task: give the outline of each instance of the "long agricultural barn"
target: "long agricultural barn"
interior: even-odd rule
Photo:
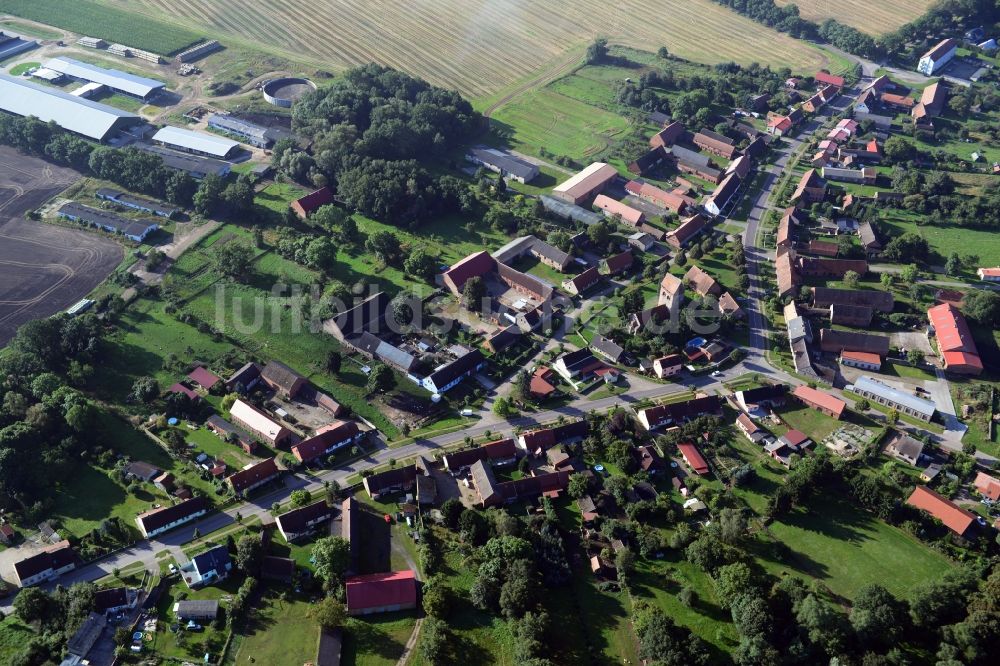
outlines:
[[[232,167],[230,163],[210,158],[191,155],[148,144],[137,143],[133,145],[136,149],[155,154],[161,157],[166,167],[187,172],[193,177],[200,180],[208,175],[216,175],[220,177],[226,177],[230,172]]]
[[[97,209],[74,202],[64,204],[57,213],[61,217],[100,228],[110,233],[118,233],[135,242],[143,242],[148,235],[159,228],[158,224],[151,220],[129,220],[103,210]]]
[[[166,126],[158,131],[152,138],[153,141],[167,147],[199,155],[220,159],[226,159],[234,155],[239,148],[239,143],[228,139],[186,129],[170,126]]]
[[[267,128],[245,120],[228,115],[214,114],[208,120],[208,126],[237,136],[245,143],[261,148],[266,148],[273,144],[275,140],[271,131]]]
[[[120,110],[110,106],[88,100],[48,87],[41,86],[0,74],[0,110],[20,116],[34,116],[45,122],[54,122],[66,130],[97,141],[104,141],[121,131],[141,122],[141,118],[135,114]]]
[[[165,84],[159,81],[126,73],[118,70],[107,69],[65,57],[51,59],[45,64],[45,68],[61,73],[71,78],[101,84],[117,92],[145,100],[152,98],[164,90]]]

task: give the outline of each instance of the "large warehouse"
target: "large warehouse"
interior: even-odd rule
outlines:
[[[158,131],[152,138],[153,141],[167,147],[198,155],[221,159],[231,158],[239,148],[239,143],[228,139],[182,128],[167,126]]]
[[[45,122],[54,122],[64,129],[94,140],[104,141],[121,131],[140,122],[140,116],[113,107],[88,100],[48,87],[41,86],[0,74],[0,110],[21,116],[34,116]]]
[[[50,59],[43,67],[52,70],[74,79],[100,84],[117,92],[145,100],[152,98],[164,90],[165,84],[159,81],[130,74],[116,70],[107,69],[64,57]]]

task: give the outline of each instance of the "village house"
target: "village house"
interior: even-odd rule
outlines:
[[[306,220],[313,213],[321,207],[325,205],[329,205],[334,203],[334,196],[332,191],[327,186],[303,196],[289,204],[291,208],[301,220]]]
[[[526,256],[534,257],[541,263],[561,272],[565,272],[574,259],[571,255],[532,235],[515,238],[491,254],[498,263],[510,265],[520,258]]]
[[[974,487],[979,494],[993,502],[1000,501],[1000,480],[983,472],[978,472],[973,484]]]
[[[515,463],[519,455],[517,445],[513,438],[506,438],[487,443],[478,447],[447,453],[442,458],[443,466],[448,472],[456,473],[478,461],[486,461],[495,466],[501,466]]]
[[[800,283],[800,278],[794,262],[795,255],[793,251],[789,249],[778,248],[775,262],[777,283],[778,287],[778,295],[783,298],[795,295]]]
[[[230,391],[244,394],[253,389],[260,382],[261,367],[257,364],[253,362],[248,362],[231,375],[225,382],[226,388]]]
[[[562,282],[562,289],[571,295],[580,295],[597,284],[601,281],[601,275],[597,267],[590,267],[581,273]]]
[[[72,549],[68,540],[62,540],[24,559],[14,562],[13,567],[15,580],[20,587],[27,587],[56,578],[69,571],[75,569],[78,559],[76,552]]]
[[[482,460],[471,464],[470,471],[473,486],[478,494],[478,505],[484,508],[522,500],[532,500],[541,495],[552,498],[560,496],[566,489],[572,470],[564,469],[549,473],[540,473],[511,481],[497,482],[492,467],[485,465]]]
[[[678,449],[685,463],[694,473],[700,476],[707,475],[710,471],[709,467],[707,463],[696,445],[692,443],[679,443]]]
[[[810,169],[804,173],[791,197],[791,201],[806,204],[821,202],[826,198],[827,186],[815,169]]]
[[[724,292],[719,298],[718,304],[720,312],[726,317],[733,319],[742,319],[745,315],[743,309],[732,295],[728,292]]]
[[[721,399],[717,396],[705,396],[686,401],[656,406],[639,410],[637,414],[640,423],[648,432],[670,425],[675,425],[700,416],[711,414],[717,414],[721,409]]]
[[[647,233],[639,231],[628,236],[628,244],[632,247],[643,252],[647,252],[655,245],[656,241],[654,237]]]
[[[629,335],[634,335],[644,330],[648,330],[653,332],[660,327],[669,324],[671,312],[667,305],[658,305],[630,315],[626,324],[626,330]]]
[[[800,256],[797,260],[797,266],[802,275],[810,277],[826,277],[837,278],[842,277],[849,271],[855,272],[862,276],[866,275],[869,269],[868,262],[862,259],[832,259]]]
[[[216,584],[226,579],[233,566],[227,547],[222,544],[193,557],[190,561],[180,567],[180,574],[189,588],[196,589],[211,584]]]
[[[878,354],[858,351],[846,350],[840,353],[839,362],[843,365],[859,369],[877,372],[881,369],[882,359]]]
[[[665,379],[673,376],[679,373],[683,368],[683,358],[679,353],[658,358],[653,361],[653,368],[654,372],[659,379]]]
[[[262,579],[279,583],[290,584],[295,580],[296,565],[294,559],[270,555],[266,555],[261,559],[260,574]]]
[[[943,360],[944,369],[949,373],[977,376],[982,373],[984,367],[971,331],[964,317],[959,310],[949,303],[944,303],[928,309],[927,313],[929,322],[928,337],[936,337],[938,350]]]
[[[661,475],[666,471],[666,465],[659,453],[654,447],[647,445],[633,448],[632,452],[640,469],[646,472],[652,476]]]
[[[728,160],[733,159],[738,153],[733,140],[710,130],[704,129],[694,135],[693,139],[693,143],[701,149],[708,152]]]
[[[628,164],[628,171],[638,176],[644,176],[652,172],[660,166],[667,158],[667,153],[660,147],[655,147],[650,149]]]
[[[556,374],[550,369],[545,367],[538,367],[532,375],[529,382],[529,393],[532,398],[539,401],[546,400],[556,393],[557,390],[553,383]]]
[[[358,427],[356,423],[351,421],[335,421],[317,429],[314,435],[291,447],[291,452],[300,463],[310,463],[323,456],[328,455],[344,447],[355,444],[363,438],[364,434]]]
[[[174,603],[172,610],[177,619],[183,621],[191,621],[206,622],[215,620],[218,614],[219,606],[219,601],[214,599],[212,600],[181,600]]]
[[[889,349],[889,338],[885,336],[849,331],[845,331],[825,328],[820,330],[820,346],[822,351],[839,354],[846,350],[851,351],[861,351],[877,354],[882,357],[887,356]]]
[[[277,423],[262,411],[238,398],[230,409],[230,416],[235,423],[260,439],[266,444],[274,448],[282,446],[292,438],[292,431]]]
[[[415,573],[411,570],[405,570],[348,577],[345,582],[347,612],[351,616],[361,616],[380,613],[401,611],[416,608],[417,602],[417,586]]]
[[[245,452],[252,455],[255,451],[257,447],[257,442],[251,439],[234,425],[220,416],[212,414],[205,422],[205,427],[211,431],[222,439],[240,446]]]
[[[309,505],[289,511],[276,517],[275,522],[278,529],[282,536],[287,542],[292,543],[313,533],[316,527],[328,524],[333,515],[333,509],[327,505],[325,499]]]
[[[684,275],[684,283],[700,296],[703,297],[711,294],[717,296],[721,294],[722,288],[715,279],[699,267],[693,264]]]
[[[1000,282],[1000,267],[983,268],[982,267],[977,269],[977,274],[980,280],[991,282]]]
[[[239,495],[247,493],[276,479],[281,473],[277,466],[275,458],[271,458],[250,465],[228,477],[227,481],[235,494]]]
[[[650,138],[649,143],[650,147],[655,148],[664,148],[672,146],[677,140],[683,136],[686,130],[682,123],[675,121],[667,125]]]
[[[913,466],[917,467],[923,452],[924,443],[898,431],[891,431],[890,437],[883,450],[885,454]]]
[[[292,400],[298,397],[305,389],[309,387],[309,383],[307,379],[283,363],[276,361],[271,361],[265,365],[261,373],[261,378],[266,385],[286,399]]]
[[[713,215],[718,216],[722,215],[741,188],[743,182],[736,172],[732,172],[727,175],[717,186],[704,205],[706,211]]]
[[[952,38],[948,38],[943,40],[927,51],[921,58],[917,67],[917,71],[927,76],[933,76],[946,65],[955,57],[959,44],[958,40]]]
[[[604,358],[609,361],[616,364],[622,362],[625,349],[613,341],[599,334],[595,334],[591,341],[589,348],[597,355]]]
[[[843,414],[846,408],[846,403],[842,400],[822,391],[818,390],[806,385],[800,385],[795,388],[792,395],[808,407],[821,412],[832,418],[839,420]]]
[[[585,438],[589,431],[589,425],[585,419],[561,425],[527,431],[519,434],[515,441],[520,449],[531,454],[542,452],[557,444],[570,444]]]
[[[734,396],[736,401],[743,411],[751,414],[782,406],[786,403],[789,387],[784,384],[772,384],[735,392]]]
[[[735,423],[737,427],[747,438],[751,443],[758,444],[766,437],[768,433],[751,419],[749,415],[741,412],[737,418]]]
[[[694,199],[682,193],[674,192],[668,192],[650,183],[633,180],[626,184],[625,189],[628,193],[662,207],[678,215],[682,214],[690,207],[695,205]]]
[[[593,204],[595,208],[602,210],[606,218],[612,218],[617,216],[623,224],[627,224],[636,227],[645,222],[645,214],[639,210],[621,202],[611,198],[603,194],[599,194],[595,199]]]
[[[218,376],[202,366],[198,366],[187,375],[187,379],[200,386],[206,391],[210,391],[218,384],[222,381]]]
[[[633,256],[631,250],[626,250],[618,254],[612,256],[601,261],[601,269],[604,274],[611,275],[617,275],[629,269],[633,264]]]
[[[971,512],[960,507],[941,495],[925,486],[916,486],[905,503],[926,512],[943,523],[948,529],[959,536],[969,537],[976,522],[976,516]]]
[[[478,349],[474,349],[435,370],[421,381],[421,386],[433,394],[442,394],[461,383],[464,379],[474,374],[486,365],[486,359]]]
[[[140,514],[136,518],[136,522],[143,537],[148,539],[173,529],[207,514],[211,507],[208,501],[202,496],[191,498],[174,505],[151,510]]]

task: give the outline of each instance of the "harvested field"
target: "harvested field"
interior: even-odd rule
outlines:
[[[402,11],[395,0],[274,0],[265,3],[254,0],[103,0],[115,7],[148,11],[167,21],[180,22],[192,28],[265,46],[328,66],[347,66],[373,61],[396,67],[474,97],[490,95],[528,76],[561,54],[603,35],[612,41],[653,51],[664,44],[678,56],[705,62],[755,62],[812,70],[825,64],[825,57],[817,49],[745,18],[709,0],[629,0],[620,4],[593,0],[416,0]]]
[[[117,243],[93,233],[25,220],[22,216],[65,188],[80,176],[74,171],[50,165],[44,161],[22,155],[10,148],[0,146],[0,345],[6,344],[20,325],[30,320],[48,316],[66,308],[87,294],[109,275],[122,259],[124,250]]]
[[[775,0],[779,7],[794,3],[799,9],[801,17],[819,23],[828,18],[834,18],[841,22],[873,35],[884,34],[893,30],[925,13],[935,0],[882,0],[875,2],[868,0],[843,0],[833,3],[828,0]]]

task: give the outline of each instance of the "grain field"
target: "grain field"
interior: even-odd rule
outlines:
[[[890,32],[925,13],[936,0],[775,0],[781,6],[792,4],[797,5],[803,18],[818,22],[832,18],[872,35],[878,35]]]
[[[228,36],[276,48],[329,67],[346,66],[373,61],[392,66],[476,97],[488,96],[528,76],[567,51],[602,35],[617,43],[653,50],[664,45],[679,56],[703,62],[733,61],[785,65],[810,71],[826,63],[823,54],[813,47],[752,22],[709,0],[426,0],[120,0],[100,0],[106,4],[141,11],[211,33],[224,40]]]

